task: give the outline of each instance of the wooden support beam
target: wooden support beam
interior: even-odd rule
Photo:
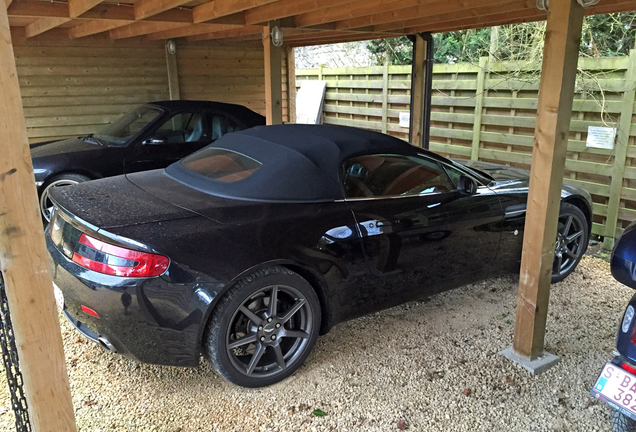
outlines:
[[[169,94],[170,100],[180,100],[180,93],[178,73],[178,69],[176,53],[176,43],[171,40],[166,42],[165,51],[167,63],[167,72],[169,88]],[[174,47],[173,51],[170,47]]]
[[[27,38],[33,37],[57,27],[70,21],[70,18],[41,18],[26,26],[25,30]]]
[[[473,131],[473,136],[471,148],[471,160],[479,160],[479,153],[481,138],[481,128],[482,122],[484,94],[485,90],[486,71],[488,67],[489,61],[489,57],[481,57],[479,63],[479,69],[477,79],[477,84],[475,100]]]
[[[584,10],[577,0],[551,0],[549,6],[533,151],[519,287],[513,348],[518,355],[533,360],[542,355],[543,350],[556,236],[563,178],[574,93],[576,73]]]
[[[0,8],[0,103],[0,151],[3,155],[0,159],[0,263],[5,285],[32,429],[39,432],[77,431],[67,372],[58,315],[49,268],[49,261],[44,239],[20,90],[6,8]]]
[[[615,148],[614,165],[611,177],[610,191],[606,218],[605,233],[603,247],[608,250],[611,250],[616,236],[617,222],[620,205],[627,155],[630,133],[634,111],[634,102],[636,95],[635,82],[636,84],[636,50],[630,51],[630,60],[628,68],[625,78],[626,82],[631,83],[628,90],[623,94],[622,101],[622,106]]]
[[[245,13],[246,24],[265,24],[270,21],[315,11],[322,8],[326,8],[346,4],[354,0],[323,0],[319,1],[315,0],[280,0],[277,2],[247,10]]]
[[[140,0],[134,4],[134,11],[135,19],[140,20],[145,19],[168,10],[181,6],[191,1],[192,0]]]
[[[211,24],[204,23],[202,24],[192,24],[186,27],[154,33],[148,35],[148,40],[155,40],[179,38],[207,33],[226,31],[238,28],[240,26],[233,25]]]
[[[420,35],[416,35],[413,47],[413,58],[411,96],[410,129],[409,140],[412,145],[419,147],[424,147],[426,143],[423,143],[425,123],[425,115],[426,63],[427,42]]]
[[[189,26],[192,24],[184,23],[174,23],[152,22],[147,22],[138,22],[130,24],[110,30],[109,34],[111,39],[120,39],[133,37],[172,30]]]
[[[195,7],[193,10],[193,18],[195,23],[199,23],[211,20],[238,12],[240,12],[263,5],[276,2],[278,0],[235,0],[233,1],[214,0]]]
[[[69,14],[70,18],[76,18],[78,17],[99,4],[103,0],[68,0],[68,6]]]
[[[287,81],[288,89],[287,93],[288,97],[288,123],[296,123],[296,97],[297,93],[296,88],[296,80],[295,75],[296,71],[295,66],[295,52],[294,48],[290,47],[286,47],[287,71]]]
[[[273,46],[270,37],[271,31],[274,26],[274,22],[270,22],[263,30],[264,58],[265,80],[266,121],[266,125],[271,125],[282,124],[282,48]]]
[[[134,21],[122,20],[95,20],[70,28],[69,31],[69,38],[74,39],[92,35],[108,31],[115,28],[125,26],[134,23]]]

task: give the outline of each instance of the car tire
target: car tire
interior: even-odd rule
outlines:
[[[49,196],[51,189],[58,187],[67,186],[91,180],[92,179],[87,176],[75,173],[65,173],[51,178],[51,179],[46,182],[40,194],[39,200],[40,210],[44,223],[47,225],[50,219],[50,215],[52,204],[50,201]]]
[[[553,284],[561,281],[574,271],[585,252],[587,248],[589,237],[589,225],[586,217],[582,210],[573,204],[567,203],[561,203],[559,217],[557,237],[555,245],[555,252],[551,280]]]
[[[236,385],[250,388],[267,386],[285,379],[301,366],[309,355],[317,339],[321,321],[320,302],[312,286],[298,274],[281,267],[271,267],[256,271],[236,282],[222,298],[212,312],[204,337],[204,351],[220,375]]]
[[[615,432],[636,432],[636,421],[628,417],[620,412],[616,410],[612,410],[611,421]]]

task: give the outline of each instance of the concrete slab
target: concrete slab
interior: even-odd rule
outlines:
[[[560,359],[558,356],[545,352],[542,356],[534,360],[529,360],[516,354],[511,346],[499,353],[512,361],[522,366],[531,373],[532,376],[536,376],[544,372],[559,363]]]

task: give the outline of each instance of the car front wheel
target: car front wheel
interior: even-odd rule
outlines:
[[[589,233],[589,228],[587,220],[584,214],[579,208],[572,204],[568,203],[562,203],[560,209],[558,224],[557,237],[555,245],[555,254],[553,264],[552,277],[551,279],[552,283],[560,282],[573,272],[585,252],[587,248]]]
[[[315,344],[320,329],[320,303],[312,286],[301,276],[282,267],[272,267],[256,271],[238,282],[224,295],[214,310],[207,327],[204,342],[206,353],[217,371],[227,380],[242,387],[260,387],[270,385],[285,379],[303,364]]]
[[[80,174],[70,173],[57,176],[48,181],[40,196],[40,208],[43,219],[45,223],[49,222],[51,217],[51,213],[53,209],[53,205],[50,199],[50,191],[54,188],[72,185],[90,180],[90,178]]]

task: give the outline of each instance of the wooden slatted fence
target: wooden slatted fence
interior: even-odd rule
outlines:
[[[636,50],[629,57],[589,59],[583,57],[579,62],[579,74],[571,124],[564,182],[585,188],[594,198],[593,234],[613,238],[636,217],[636,125],[634,91],[636,84]],[[486,57],[477,64],[434,65],[430,149],[448,157],[488,161],[529,169],[531,160],[541,65],[515,62],[489,64]],[[411,66],[297,69],[296,84],[299,88],[302,80],[323,79],[328,82],[323,114],[324,123],[352,126],[384,132],[408,140],[408,127],[399,126],[399,113],[409,113]],[[588,126],[617,127],[617,139],[613,150],[586,147]]]

